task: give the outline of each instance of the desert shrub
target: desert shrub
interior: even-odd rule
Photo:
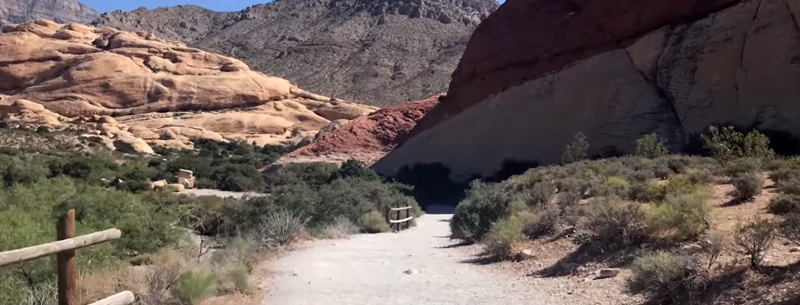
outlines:
[[[735,188],[735,197],[742,202],[751,201],[754,197],[762,192],[764,180],[758,173],[754,172],[747,172],[733,179],[733,184]]]
[[[640,170],[634,171],[630,176],[631,181],[645,181],[656,178],[656,176],[655,172],[649,169],[642,169]]]
[[[779,181],[776,186],[778,190],[782,193],[790,195],[800,195],[800,178],[790,178],[790,179]]]
[[[49,170],[41,164],[18,158],[9,158],[4,160],[0,160],[0,177],[5,186],[11,186],[17,184],[30,184],[46,178],[49,174]]]
[[[636,155],[647,158],[655,158],[664,156],[670,153],[664,144],[664,140],[658,137],[656,133],[652,133],[644,136],[636,141]]]
[[[510,214],[510,198],[500,187],[476,181],[471,184],[466,198],[460,202],[456,208],[453,216],[450,221],[451,237],[455,239],[460,239],[469,242],[477,242],[490,230],[492,223]]]
[[[691,168],[687,169],[684,175],[688,181],[694,184],[701,185],[706,185],[714,183],[714,174],[710,170],[706,169],[701,169]]]
[[[380,176],[373,170],[366,166],[362,162],[355,160],[351,159],[344,162],[337,171],[332,174],[332,179],[347,178],[357,178],[371,180],[381,180]]]
[[[796,243],[800,242],[800,213],[793,213],[785,214],[782,221],[780,223],[780,229],[782,234],[787,238],[791,240]]]
[[[556,192],[556,187],[553,183],[547,182],[539,182],[534,185],[528,190],[522,192],[522,198],[528,205],[533,207],[540,206],[548,204]]]
[[[555,232],[556,226],[558,222],[560,214],[558,209],[551,206],[545,208],[534,213],[527,217],[519,216],[524,222],[524,226],[523,233],[528,237],[533,239],[550,234]]]
[[[763,134],[754,130],[745,135],[737,131],[731,126],[719,128],[713,126],[709,128],[708,133],[701,136],[704,147],[710,154],[714,158],[725,161],[732,160],[738,158],[753,158],[759,160],[764,160],[772,158],[775,155],[769,145],[771,141]]]
[[[672,176],[663,185],[655,182],[633,184],[630,194],[630,197],[635,200],[642,202],[663,202],[670,195],[692,194],[696,193],[700,190],[700,186],[693,183],[681,176]]]
[[[384,216],[379,212],[374,210],[369,212],[362,215],[359,219],[359,224],[363,231],[367,233],[379,233],[389,231],[389,226]]]
[[[335,218],[333,222],[325,226],[317,232],[317,237],[327,239],[338,239],[345,238],[353,234],[359,233],[360,229],[357,225],[352,222],[349,218],[340,215]]]
[[[274,172],[266,173],[264,175],[267,193],[271,191],[271,189],[282,185],[290,185],[303,183],[313,187],[317,187],[325,184],[331,181],[331,177],[338,171],[338,167],[334,164],[320,162],[318,163],[293,163],[285,165]]]
[[[733,160],[729,161],[724,164],[723,172],[728,176],[733,177],[746,173],[751,172],[756,172],[760,171],[761,167],[758,160],[751,158],[740,158]]]
[[[800,212],[800,199],[795,195],[791,195],[779,194],[771,199],[768,207],[770,212],[774,214],[784,214],[795,213]]]
[[[630,189],[631,185],[628,181],[621,177],[612,176],[607,178],[600,188],[600,189],[597,193],[598,195],[607,196],[615,196],[619,197],[624,198],[628,197],[628,193]]]
[[[262,182],[261,174],[258,169],[249,165],[241,164],[226,164],[213,170],[210,176],[210,180],[214,181],[215,186],[221,190],[230,191],[238,191],[257,190],[261,188]]]
[[[579,132],[574,137],[571,143],[566,146],[564,152],[562,156],[562,163],[567,164],[587,159],[588,155],[589,144],[586,137],[583,133]]]
[[[250,276],[248,268],[242,264],[237,264],[229,271],[229,275],[234,286],[236,290],[243,293],[249,291],[250,287],[249,278]]]
[[[179,301],[185,305],[198,305],[203,301],[217,294],[217,279],[214,273],[206,270],[200,270],[196,271],[192,271],[182,275],[174,292]]]
[[[726,235],[719,232],[714,232],[709,235],[705,243],[703,243],[703,250],[707,253],[709,257],[709,261],[708,268],[711,268],[716,260],[719,256],[725,249],[727,245],[727,240]]]
[[[633,274],[629,280],[628,285],[631,291],[670,295],[682,290],[687,286],[692,274],[692,262],[689,257],[664,251],[660,251],[654,253],[646,254],[636,258],[631,265],[631,269]]]
[[[297,213],[287,210],[279,210],[279,211],[262,216],[262,220],[255,233],[262,244],[268,247],[276,247],[288,245],[297,240],[305,231],[305,226],[309,219],[301,213]]]
[[[706,201],[711,197],[709,192],[699,192],[691,194],[679,194],[667,196],[664,202],[653,205],[647,211],[647,224],[653,232],[657,234],[668,235],[674,238],[681,239],[687,239],[699,236],[711,227],[709,223],[711,208]]]
[[[611,247],[631,244],[641,239],[644,235],[645,214],[640,205],[636,203],[624,201],[615,197],[596,197],[586,208],[586,226],[605,247]]]
[[[769,220],[759,219],[752,223],[742,226],[737,227],[734,236],[735,242],[744,252],[748,257],[752,267],[759,267],[767,251],[771,248],[774,242],[776,235],[776,224]]]
[[[522,233],[525,225],[522,219],[519,216],[514,215],[502,218],[493,224],[488,232],[482,242],[485,247],[485,252],[500,259],[507,259],[512,258],[517,251],[518,246],[526,240],[526,236]]]
[[[772,170],[769,174],[769,178],[776,183],[793,179],[800,179],[800,169],[789,167],[783,167]]]

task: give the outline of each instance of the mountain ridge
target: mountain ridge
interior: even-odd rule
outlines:
[[[130,12],[116,11],[105,13],[92,24],[96,26],[111,26],[125,30],[149,32],[161,37],[180,40],[193,47],[212,51],[241,59],[256,70],[290,80],[305,88],[327,95],[376,106],[387,106],[422,99],[444,91],[472,32],[499,4],[493,0],[415,0],[393,1],[333,0],[280,0],[265,4],[258,4],[237,12],[217,12],[199,6],[189,5],[152,9],[138,9]]]
[[[12,24],[22,23],[38,19],[48,19],[60,23],[89,23],[100,17],[99,13],[93,9],[75,0],[5,0],[0,3],[0,26]]]

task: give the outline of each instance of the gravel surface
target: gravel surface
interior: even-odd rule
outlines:
[[[179,193],[183,194],[199,196],[210,196],[227,197],[231,197],[240,198],[244,196],[266,196],[266,194],[259,193],[253,192],[235,192],[225,191],[210,189],[185,189]]]
[[[417,219],[418,226],[403,232],[353,236],[346,240],[332,240],[320,241],[311,247],[296,251],[276,262],[274,279],[263,305],[282,304],[304,305],[309,304],[533,304],[568,304],[551,297],[531,285],[522,284],[519,278],[492,268],[468,262],[475,259],[476,248],[472,246],[450,247],[455,243],[448,238],[450,214],[428,215]]]

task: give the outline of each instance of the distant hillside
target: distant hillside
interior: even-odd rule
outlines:
[[[195,6],[181,6],[152,10],[141,9],[130,12],[116,11],[102,15],[94,24],[111,26],[126,30],[140,30],[154,33],[158,36],[180,40],[194,47],[221,53],[241,59],[258,71],[287,79],[314,92],[366,104],[384,106],[422,99],[446,90],[448,83],[472,32],[499,4],[494,0],[407,0],[401,1],[379,0],[280,0],[267,4],[257,5],[238,12],[216,12]]]
[[[0,3],[0,26],[11,24],[21,23],[38,19],[49,19],[59,23],[88,23],[98,18],[100,14],[89,7],[74,0],[2,0]]]

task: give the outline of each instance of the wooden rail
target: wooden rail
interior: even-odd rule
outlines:
[[[393,231],[398,231],[402,230],[403,223],[406,229],[410,228],[412,218],[414,217],[411,214],[412,206],[404,206],[406,207],[389,208],[386,214],[386,217],[389,224]],[[407,217],[401,219],[401,211],[405,211],[405,216]],[[391,219],[392,212],[396,213],[395,214],[395,219]]]
[[[58,287],[58,305],[77,305],[79,297],[78,282],[78,274],[75,263],[75,250],[97,244],[120,238],[122,233],[116,228],[75,237],[75,215],[74,210],[70,210],[57,226],[57,241],[45,244],[7,251],[0,253],[0,267],[23,262],[53,254],[57,255]],[[129,291],[125,291],[90,304],[91,305],[127,305],[134,303],[134,295]]]

